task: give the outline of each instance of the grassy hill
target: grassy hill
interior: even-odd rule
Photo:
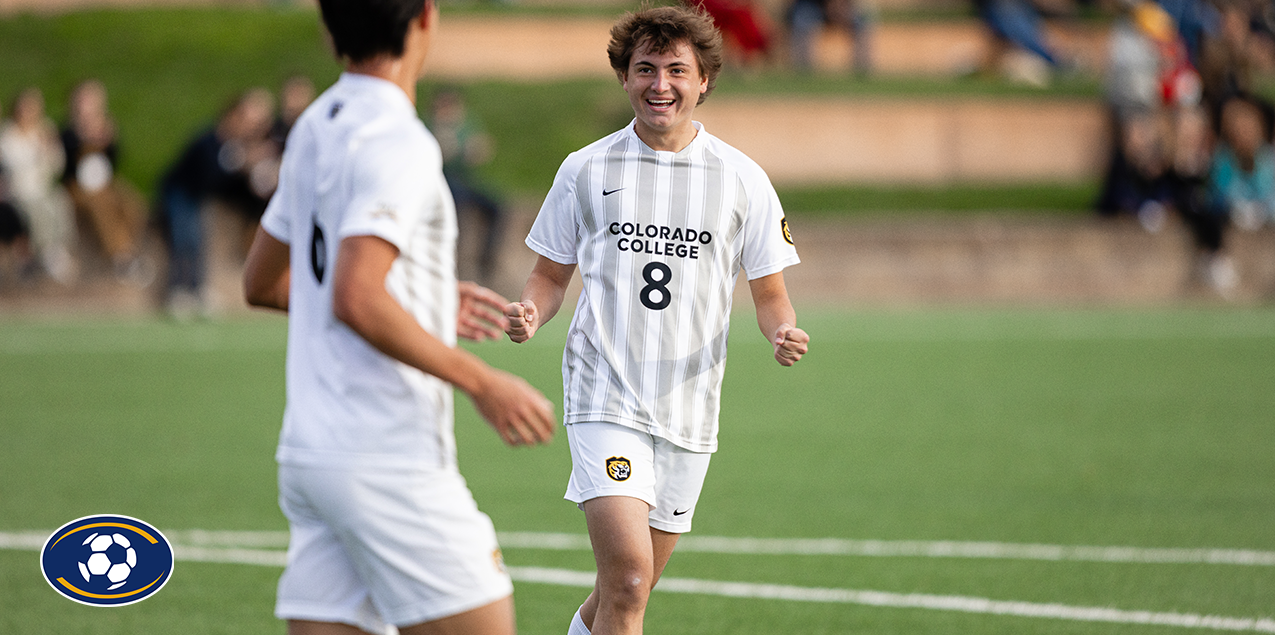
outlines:
[[[53,118],[64,120],[66,95],[77,81],[94,76],[106,82],[120,127],[123,152],[121,173],[149,193],[187,140],[209,124],[236,93],[254,85],[276,89],[289,74],[304,74],[323,87],[335,80],[340,69],[330,55],[315,13],[304,9],[180,8],[97,10],[54,16],[19,15],[0,19],[0,99],[6,103],[23,87],[34,85],[44,90]],[[631,116],[625,97],[611,81],[588,79],[554,82],[506,82],[476,78],[462,87],[474,112],[496,139],[497,155],[483,171],[505,194],[535,202],[547,189],[564,155],[627,123]],[[851,212],[862,211],[1005,209],[1081,211],[1087,209],[1095,191],[1092,183],[1056,183],[1013,186],[962,184],[956,187],[882,187],[847,184],[843,187],[785,188],[780,191],[791,211]],[[976,95],[1075,99],[1096,97],[1098,85],[1092,79],[1073,78],[1043,92],[985,79],[954,79],[804,77],[772,71],[747,75],[728,72],[719,85],[718,98],[744,94],[842,94],[853,97],[877,95],[901,96]],[[420,87],[422,111],[436,85],[426,80]]]

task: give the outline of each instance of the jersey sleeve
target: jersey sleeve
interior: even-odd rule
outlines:
[[[350,201],[337,232],[338,239],[366,235],[382,238],[402,251],[406,250],[410,229],[419,221],[418,217],[428,210],[429,190],[436,182],[427,176],[441,171],[441,156],[436,144],[431,144],[425,135],[392,136],[387,133],[366,138],[350,154],[350,171],[349,175]]]
[[[279,184],[269,202],[261,220],[261,228],[272,237],[285,244],[291,244],[292,206],[288,204],[289,193],[285,187],[286,183],[281,172]]]
[[[297,153],[301,150],[294,145],[293,152],[285,152],[281,162],[276,190],[272,196],[260,221],[262,229],[269,235],[285,244],[291,244],[292,227],[295,211],[295,195],[296,179],[294,173]]]
[[[525,241],[528,247],[538,254],[560,264],[569,265],[577,263],[579,207],[577,196],[576,180],[582,167],[572,154],[564,161]]]
[[[778,196],[766,175],[758,167],[753,189],[749,192],[748,211],[744,226],[744,240],[742,262],[748,281],[776,273],[800,262]]]

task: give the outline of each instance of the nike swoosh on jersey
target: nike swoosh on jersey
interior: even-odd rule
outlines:
[[[622,187],[621,188],[617,188],[612,190],[608,190],[604,189],[602,193],[603,197],[608,196],[612,194],[626,188]]]

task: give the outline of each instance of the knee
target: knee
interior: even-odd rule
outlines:
[[[622,611],[644,611],[651,589],[651,582],[652,574],[637,567],[625,567],[608,575],[600,581],[600,601]]]

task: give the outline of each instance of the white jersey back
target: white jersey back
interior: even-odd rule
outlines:
[[[271,236],[290,245],[291,279],[287,365],[287,403],[277,456],[279,463],[308,466],[363,468],[434,468],[455,466],[451,385],[380,353],[332,314],[332,283],[339,242],[348,236],[377,236],[396,246],[400,252],[387,277],[386,286],[394,298],[432,335],[454,346],[458,300],[455,273],[456,220],[453,200],[442,175],[440,149],[402,90],[390,82],[362,75],[345,74],[307,109],[290,133],[277,189],[261,222]]]
[[[537,253],[561,264],[578,264],[584,285],[570,329],[563,362],[565,423],[609,422],[642,430],[696,452],[715,452],[732,294],[740,269],[746,270],[749,280],[775,273],[799,261],[788,234],[779,200],[764,172],[750,159],[696,125],[698,132],[692,143],[678,153],[654,151],[637,137],[633,124],[567,157],[525,243]]]

